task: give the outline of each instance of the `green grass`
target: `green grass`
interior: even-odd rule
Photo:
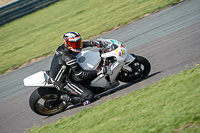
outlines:
[[[200,97],[200,67],[196,67],[195,69],[189,70],[184,71],[176,75],[162,79],[161,81],[148,87],[135,91],[123,97],[113,99],[93,108],[85,109],[78,113],[70,117],[61,119],[57,122],[52,124],[41,127],[34,127],[28,132],[33,133],[99,133],[156,133],[160,132],[165,133],[174,133],[178,132],[185,133],[200,133],[200,103],[199,105]]]
[[[84,40],[92,36],[100,34],[103,32],[108,31],[116,27],[137,19],[146,14],[165,7],[172,4],[176,3],[180,0],[83,0],[78,0],[74,1],[68,0],[60,0],[60,1],[46,8],[31,14],[7,24],[0,27],[0,69],[0,75],[10,69],[16,68],[20,66],[25,63],[29,62],[33,59],[36,58],[53,53],[58,46],[62,43],[62,38],[63,34],[69,31],[76,31],[80,33]]]

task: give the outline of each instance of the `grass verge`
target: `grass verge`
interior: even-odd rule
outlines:
[[[104,132],[113,133],[113,132],[122,133],[126,132],[127,133],[151,133],[151,132],[155,133],[159,132],[166,133],[174,132],[189,133],[199,133],[200,131],[200,84],[199,80],[200,78],[200,67],[196,67],[195,69],[189,70],[184,71],[176,75],[162,79],[161,81],[148,87],[135,91],[123,97],[114,99],[106,102],[98,106],[92,108],[86,109],[70,117],[61,119],[57,122],[52,124],[41,127],[34,127],[28,132],[33,133],[58,133],[62,132],[79,133],[100,133]]]
[[[72,1],[68,0],[60,0],[60,1],[46,8],[4,25],[0,27],[0,69],[0,74],[4,73],[8,70],[17,68],[23,64],[31,61],[31,60],[54,52],[57,47],[62,43],[62,35],[68,31],[76,31],[80,33],[84,40],[92,36],[100,34],[103,32],[108,31],[114,28],[140,18],[147,13],[151,13],[157,10],[176,3],[181,0],[89,0],[85,1],[81,0]]]

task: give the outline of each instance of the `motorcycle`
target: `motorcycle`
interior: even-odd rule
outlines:
[[[79,52],[76,57],[79,64],[84,70],[92,70],[99,69],[99,67],[105,65],[107,68],[107,74],[101,74],[91,81],[84,82],[78,81],[77,82],[78,83],[94,92],[96,95],[118,86],[119,86],[120,82],[119,81],[127,83],[134,83],[140,81],[145,78],[149,74],[151,67],[150,63],[146,58],[132,54],[128,54],[128,49],[120,42],[116,40],[112,39],[106,39],[100,38],[99,41],[105,46],[98,51],[93,51],[87,50]],[[23,80],[25,86],[37,86],[38,88],[34,90],[29,99],[29,104],[32,111],[40,115],[47,116],[53,115],[60,112],[65,110],[68,106],[73,104],[66,101],[61,101],[60,96],[69,92],[60,91],[55,88],[51,81],[48,72],[50,71],[40,71],[24,79]],[[76,81],[76,76],[75,78],[71,72],[70,75]],[[72,93],[68,95],[73,95]]]

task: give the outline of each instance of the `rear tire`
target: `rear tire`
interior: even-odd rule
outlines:
[[[141,56],[139,56],[131,55],[137,58],[132,62],[132,63],[128,65],[131,69],[133,71],[128,71],[122,68],[120,73],[119,73],[117,78],[118,80],[123,82],[134,83],[140,81],[146,77],[149,73],[151,69],[151,66],[148,60],[145,58]]]
[[[53,115],[62,111],[67,107],[60,99],[61,92],[53,88],[40,87],[35,90],[34,91],[31,95],[29,99],[29,105],[33,112],[40,115],[47,116]]]

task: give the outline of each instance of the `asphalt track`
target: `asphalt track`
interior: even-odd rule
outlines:
[[[154,83],[160,80],[164,77],[176,74],[183,70],[195,67],[196,64],[200,64],[200,0],[187,0],[183,2],[168,8],[149,16],[130,24],[102,35],[103,38],[114,38],[124,43],[128,48],[130,53],[132,53],[146,57],[150,62],[152,66],[151,72],[148,78],[141,82],[134,84],[124,84],[108,92],[101,95],[101,99],[85,107],[81,106],[70,109],[51,117],[44,117],[36,114],[31,111],[28,105],[28,100],[30,95],[33,90],[33,87],[23,87],[22,79],[40,70],[48,70],[52,56],[21,68],[7,74],[0,76],[0,92],[1,90],[0,99],[0,133],[20,133],[33,126],[41,125],[54,122],[65,116],[68,117],[84,109],[99,105],[104,102],[117,96],[123,96],[137,89],[139,89]]]

